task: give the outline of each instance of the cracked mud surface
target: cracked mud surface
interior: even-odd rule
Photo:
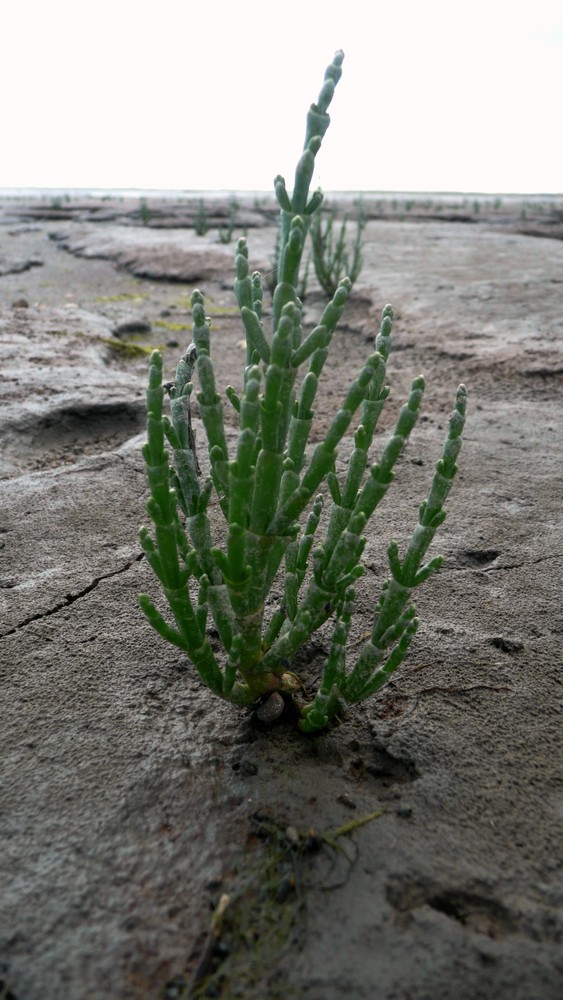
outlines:
[[[351,645],[368,629],[389,539],[407,540],[441,445],[455,388],[463,380],[470,392],[467,431],[446,521],[431,550],[445,554],[443,567],[416,598],[422,624],[407,659],[384,690],[313,739],[296,732],[291,718],[269,728],[207,694],[183,657],[153,634],[135,605],[137,592],[159,593],[136,540],[147,494],[140,455],[147,345],[163,346],[168,375],[190,338],[189,285],[178,281],[178,245],[216,259],[217,231],[200,240],[184,229],[170,259],[162,256],[170,215],[154,213],[160,234],[151,251],[151,228],[142,231],[143,261],[154,251],[150,280],[131,273],[139,238],[127,252],[125,227],[135,225],[131,206],[103,206],[108,217],[93,222],[91,207],[63,211],[32,205],[4,208],[0,230],[4,267],[0,275],[1,435],[0,492],[0,703],[2,707],[0,993],[18,1000],[135,1000],[201,996],[373,1000],[554,1000],[561,995],[563,929],[561,867],[561,438],[563,363],[563,243],[494,219],[474,225],[428,218],[402,222],[373,217],[366,230],[365,266],[335,340],[333,362],[318,404],[318,439],[370,349],[384,303],[395,305],[394,347],[387,370],[392,393],[381,431],[388,432],[413,377],[424,371],[428,382],[422,414],[369,536]],[[242,354],[230,272],[220,281],[212,267],[201,282],[213,321],[218,386],[238,382]],[[250,255],[262,264],[273,257],[272,219],[247,205]],[[327,650],[322,631],[301,658],[299,672],[312,681]],[[108,259],[88,255],[88,228],[103,233]],[[322,303],[313,285],[306,301],[307,320],[313,323]],[[225,893],[231,897],[214,938],[211,915]]]

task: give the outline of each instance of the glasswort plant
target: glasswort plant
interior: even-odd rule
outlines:
[[[391,347],[392,309],[386,305],[373,352],[349,387],[325,437],[312,451],[308,448],[315,397],[332,338],[350,291],[350,279],[343,278],[314,329],[304,336],[297,287],[305,237],[323,198],[319,190],[308,197],[316,157],[329,124],[328,109],[342,71],[343,52],[337,52],[326,72],[319,99],[308,111],[303,153],[297,166],[291,198],[281,175],[274,182],[281,210],[279,272],[273,300],[270,336],[262,319],[262,280],[257,272],[250,275],[246,240],[238,240],[234,289],[247,339],[242,394],[227,386],[226,395],[237,416],[239,432],[234,456],[228,454],[222,398],[217,391],[211,351],[210,324],[201,292],[192,294],[193,340],[177,366],[175,382],[169,387],[170,417],[163,415],[162,357],[157,350],[151,355],[147,395],[148,439],[143,450],[150,490],[147,509],[155,530],[141,529],[140,538],[144,552],[161,585],[173,621],[169,623],[146,594],[139,597],[141,609],[158,634],[187,654],[205,684],[216,694],[238,705],[280,706],[303,686],[290,667],[298,651],[327,622],[331,637],[317,692],[300,709],[300,726],[305,732],[323,728],[344,704],[360,702],[376,691],[403,660],[418,626],[411,593],[440,566],[441,557],[424,560],[435,532],[446,516],[443,506],[455,476],[466,407],[466,388],[459,386],[441,459],[437,463],[428,498],[420,506],[418,524],[402,557],[394,540],[388,547],[389,576],[377,600],[370,636],[350,664],[347,638],[354,608],[354,585],[364,571],[362,560],[368,522],[393,480],[393,468],[417,419],[425,382],[418,376],[377,463],[369,464],[369,450],[389,390],[385,383],[386,365]],[[197,404],[208,442],[210,476],[201,480],[190,416],[194,373],[198,381]],[[336,476],[337,447],[350,429],[354,429],[354,447],[344,475]],[[225,523],[223,548],[213,538],[209,503],[214,493]],[[276,578],[283,578],[283,599],[268,618],[268,597]],[[324,497],[319,491],[326,484],[330,497],[323,540],[318,540]],[[224,652],[218,656],[206,632],[209,617]]]
[[[356,234],[352,247],[352,261],[350,265],[347,241],[347,228],[348,218],[345,214],[337,235],[335,230],[336,210],[331,208],[324,221],[322,210],[314,214],[311,226],[312,255],[316,276],[322,289],[329,297],[333,296],[341,279],[347,275],[353,287],[362,269],[362,234],[367,221],[364,215],[361,205],[356,222]]]

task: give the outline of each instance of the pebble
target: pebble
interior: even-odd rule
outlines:
[[[285,704],[282,696],[277,692],[273,692],[266,701],[261,704],[256,711],[257,718],[262,722],[268,723],[274,721],[281,716],[284,710]]]
[[[413,812],[412,807],[408,806],[401,806],[396,809],[396,813],[397,817],[407,819],[411,817]]]

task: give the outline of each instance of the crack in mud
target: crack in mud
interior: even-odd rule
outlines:
[[[538,565],[542,563],[563,558],[563,553],[551,553],[532,560],[527,560],[522,562],[500,566],[492,566],[484,568],[484,572],[490,572],[507,570],[525,568],[532,565]]]
[[[410,876],[397,873],[389,877],[386,888],[386,899],[396,912],[399,924],[405,927],[414,913],[422,907],[426,906],[456,922],[468,932],[501,941],[513,935],[520,935],[534,942],[560,943],[560,927],[558,923],[547,919],[544,908],[539,906],[526,912],[499,898],[493,886],[485,882],[471,881],[467,884],[447,885],[429,876]]]
[[[361,755],[356,756],[350,761],[349,768],[350,775],[355,781],[373,777],[383,790],[396,785],[410,784],[420,777],[415,762],[411,758],[394,756],[382,745],[369,748],[365,756]],[[358,746],[357,741],[352,741],[351,750]],[[366,755],[370,758],[366,761]]]
[[[519,922],[516,914],[511,911],[508,906],[498,899],[489,890],[481,891],[468,887],[442,886],[422,877],[413,881],[399,877],[391,877],[387,886],[387,900],[399,914],[409,914],[425,905],[459,923],[468,931],[499,940],[518,932]]]
[[[526,568],[526,567],[563,558],[563,553],[552,553],[533,559],[499,566],[491,565],[486,565],[484,561],[480,562],[476,560],[475,562],[457,560],[458,565],[450,565],[444,568],[443,572],[455,572],[464,571],[488,573],[495,572],[504,572],[509,570]],[[500,552],[493,558],[499,558]],[[460,555],[464,556],[465,552]]]
[[[71,606],[77,600],[91,592],[103,581],[119,575],[127,571],[136,563],[140,561],[145,557],[142,551],[134,558],[118,569],[95,578],[93,581],[76,594],[68,594],[52,608],[29,617],[10,629],[0,635],[0,640],[14,634],[36,621],[41,620],[57,613],[64,608]]]
[[[496,686],[485,684],[476,684],[465,687],[449,686],[434,686],[425,688],[414,694],[409,693],[387,692],[379,701],[378,705],[380,721],[386,721],[401,724],[417,710],[423,697],[436,694],[466,695],[476,691],[490,691],[494,693],[512,693],[514,689],[508,686]],[[391,730],[386,734],[390,735]]]

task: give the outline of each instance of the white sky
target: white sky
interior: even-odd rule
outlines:
[[[557,193],[563,192],[563,0],[313,0],[246,0],[162,0],[151,4],[136,0],[8,0],[2,12],[0,187],[227,189],[270,190],[276,173],[285,174],[289,187],[302,145],[307,106],[317,99],[325,68],[337,48],[345,49],[344,71],[331,108],[332,123],[319,157],[316,180],[324,189]]]

